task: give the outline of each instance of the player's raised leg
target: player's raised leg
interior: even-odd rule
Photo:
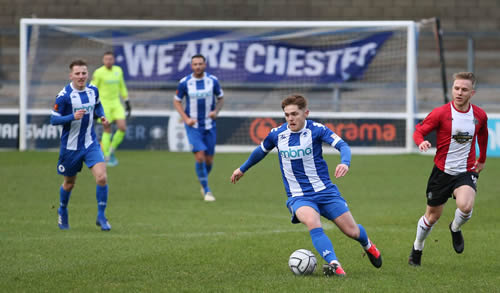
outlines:
[[[365,229],[361,224],[356,224],[356,223],[350,211],[346,211],[341,215],[334,219],[333,221],[345,235],[359,242],[366,253],[372,265],[379,269],[382,265],[382,257],[380,252],[370,239],[369,239]]]
[[[76,181],[76,176],[64,176],[64,181],[60,188],[60,205],[58,209],[58,225],[61,230],[69,229],[69,223],[67,207],[70,198],[71,192],[73,188]]]
[[[332,242],[325,233],[321,225],[320,216],[318,212],[314,208],[297,203],[291,206],[292,211],[296,209],[294,216],[308,228],[313,245],[317,251],[327,263],[323,267],[323,271],[326,276],[345,276],[345,273],[340,264],[335,253]]]

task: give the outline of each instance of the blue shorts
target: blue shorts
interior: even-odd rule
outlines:
[[[319,214],[329,220],[333,220],[345,213],[349,211],[348,205],[345,200],[340,194],[336,186],[327,189],[319,192],[314,195],[310,196],[304,196],[290,197],[287,201],[287,206],[292,216],[291,222],[295,224],[300,222],[295,213],[299,208],[303,206],[307,206],[311,207],[316,210]]]
[[[208,130],[195,128],[185,125],[187,136],[193,152],[205,151],[206,155],[214,155],[215,151],[216,137],[216,131],[215,126]]]
[[[71,151],[73,150],[61,150],[57,166],[57,170],[58,174],[70,177],[75,175],[82,170],[83,161],[89,169],[99,162],[105,162],[103,154],[99,144],[95,141],[90,147],[86,149]]]

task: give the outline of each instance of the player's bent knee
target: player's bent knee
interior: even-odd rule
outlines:
[[[66,191],[70,191],[74,188],[75,182],[64,182],[63,185],[63,189]]]
[[[99,185],[103,186],[107,184],[107,175],[105,174],[100,174],[96,176],[96,183]]]
[[[466,214],[470,214],[471,213],[473,209],[473,205],[471,204],[467,205],[466,205],[462,207],[459,207],[459,209],[462,213]]]
[[[360,234],[359,228],[356,226],[352,227],[350,227],[344,230],[343,233],[350,238],[354,239],[358,239]]]

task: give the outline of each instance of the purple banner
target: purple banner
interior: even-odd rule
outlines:
[[[362,38],[318,46],[289,43],[282,40],[276,41],[271,38],[234,39],[218,38],[219,34],[227,36],[230,32],[226,31],[211,31],[201,30],[179,35],[161,40],[133,42],[123,42],[115,46],[116,64],[122,67],[126,81],[135,81],[146,80],[151,81],[176,82],[191,72],[190,64],[192,56],[199,53],[203,54],[207,60],[207,71],[221,78],[226,82],[242,83],[247,82],[260,83],[291,82],[298,81],[312,83],[336,83],[361,79],[371,62],[385,42],[392,36],[393,32],[381,32]]]

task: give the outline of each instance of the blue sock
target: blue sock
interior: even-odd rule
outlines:
[[[62,186],[60,188],[60,207],[64,209],[66,209],[70,198],[71,192],[72,191],[68,191],[64,190]]]
[[[327,263],[329,263],[334,260],[337,260],[337,258],[333,248],[333,246],[330,240],[322,228],[316,228],[309,231],[314,246],[318,252],[323,258]]]
[[[196,174],[197,174],[199,181],[203,188],[205,192],[210,192],[210,188],[208,186],[207,170],[205,162],[196,162],[195,165]]]
[[[107,205],[108,195],[108,185],[103,186],[97,185],[96,188],[96,198],[98,205],[98,217],[104,216],[105,214],[105,210]]]
[[[209,174],[212,169],[213,164],[206,164],[206,168],[207,176]]]
[[[358,224],[358,225],[360,232],[359,238],[357,239],[356,240],[364,247],[368,245],[368,237],[366,231],[362,225],[360,224]]]

